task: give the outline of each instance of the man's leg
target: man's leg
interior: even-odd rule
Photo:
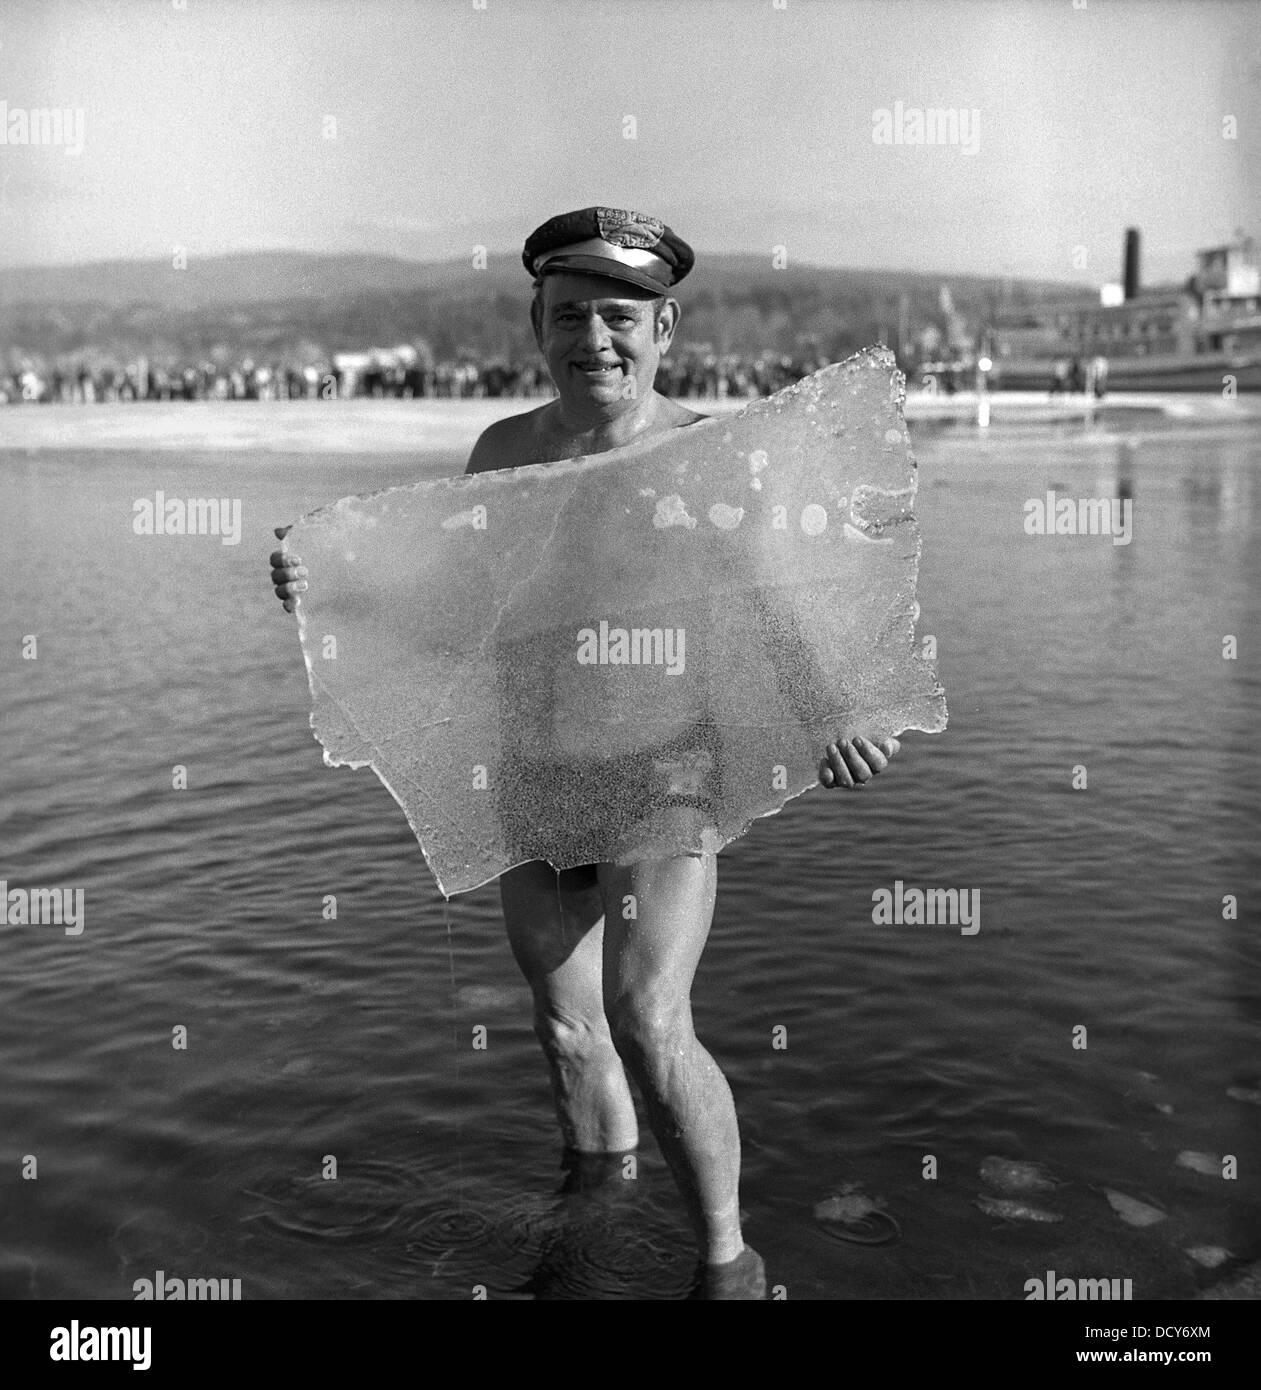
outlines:
[[[501,898],[511,949],[535,996],[535,1029],[549,1062],[557,1112],[566,1146],[583,1153],[626,1151],[638,1145],[637,1119],[622,1063],[613,1045],[602,999],[603,902],[599,885],[588,870],[558,871],[538,860],[510,870],[500,877]]]
[[[698,1237],[703,1261],[712,1266],[729,1263],[743,1252],[738,1195],[740,1152],[736,1115],[729,1085],[712,1058],[694,1035],[690,998],[691,985],[711,926],[716,890],[716,855],[707,853],[644,862],[626,867],[601,863],[599,873],[605,903],[604,962],[605,1008],[615,1045],[642,1091],[654,1133],[679,1185]]]

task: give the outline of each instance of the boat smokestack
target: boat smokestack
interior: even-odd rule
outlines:
[[[1125,301],[1136,299],[1140,292],[1140,233],[1138,228],[1127,228],[1125,234],[1123,283]]]

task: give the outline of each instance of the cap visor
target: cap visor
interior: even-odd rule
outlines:
[[[645,271],[628,266],[606,257],[590,255],[555,256],[540,269],[542,275],[564,272],[579,274],[587,274],[630,283],[658,295],[668,295],[671,288]]]

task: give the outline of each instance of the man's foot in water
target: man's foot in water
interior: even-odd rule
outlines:
[[[720,1264],[703,1264],[698,1268],[697,1282],[689,1298],[695,1300],[766,1300],[765,1264],[757,1252],[747,1246],[733,1260]]]
[[[635,1198],[638,1189],[637,1178],[639,1156],[636,1150],[593,1153],[583,1153],[567,1148],[562,1153],[560,1166],[565,1175],[558,1195],[566,1197],[583,1197],[596,1199],[608,1203]]]

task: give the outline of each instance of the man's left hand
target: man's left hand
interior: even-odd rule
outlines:
[[[888,760],[900,750],[900,742],[895,738],[888,738],[877,744],[861,736],[856,736],[851,740],[844,740],[828,745],[819,773],[820,781],[824,787],[852,789],[863,785],[888,766]]]

